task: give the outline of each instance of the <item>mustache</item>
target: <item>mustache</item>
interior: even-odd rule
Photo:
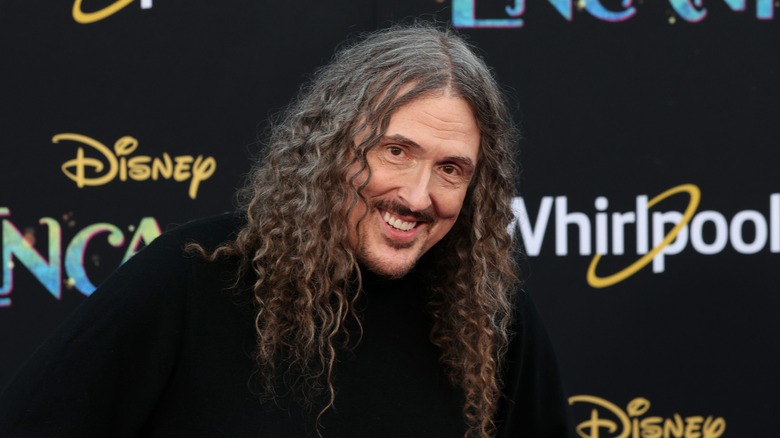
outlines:
[[[370,207],[374,208],[392,213],[394,213],[399,216],[413,217],[418,222],[433,222],[434,219],[432,214],[427,211],[413,211],[400,203],[388,200],[377,200],[372,203]]]

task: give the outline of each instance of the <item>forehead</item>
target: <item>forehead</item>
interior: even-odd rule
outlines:
[[[446,93],[429,96],[424,96],[413,100],[397,109],[391,116],[385,136],[391,138],[406,138],[421,148],[433,152],[456,152],[469,158],[476,163],[479,152],[480,140],[480,133],[471,106],[462,98]]]

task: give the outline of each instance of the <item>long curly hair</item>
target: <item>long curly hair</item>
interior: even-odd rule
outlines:
[[[320,416],[335,402],[334,369],[337,353],[351,344],[345,322],[349,317],[359,321],[354,304],[361,291],[361,272],[345,226],[349,212],[360,203],[367,205],[362,192],[371,175],[365,155],[380,141],[395,110],[416,99],[445,91],[462,98],[471,105],[481,136],[478,164],[457,222],[446,236],[429,251],[428,288],[434,293],[428,308],[434,322],[430,340],[441,350],[441,361],[453,383],[465,392],[464,416],[468,427],[467,436],[489,437],[495,433],[494,417],[501,397],[501,369],[510,334],[512,296],[518,285],[512,253],[512,240],[506,229],[512,219],[510,201],[515,189],[514,147],[516,136],[503,96],[487,66],[464,40],[449,29],[418,23],[374,32],[337,52],[330,64],[318,70],[293,103],[273,122],[264,157],[252,170],[247,185],[238,193],[247,221],[235,238],[209,254],[211,259],[229,255],[240,259],[239,277],[253,273],[257,339],[256,358],[266,391],[273,393],[278,375],[292,376],[308,392],[324,396]]]

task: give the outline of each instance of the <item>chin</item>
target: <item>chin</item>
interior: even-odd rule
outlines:
[[[372,254],[368,254],[363,256],[359,256],[358,259],[360,263],[374,273],[380,276],[392,279],[396,279],[401,278],[411,271],[417,263],[418,257],[414,257],[410,259],[398,260],[387,260],[387,257],[383,257]]]

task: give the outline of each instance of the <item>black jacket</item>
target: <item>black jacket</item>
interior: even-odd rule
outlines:
[[[256,365],[252,355],[256,336],[253,324],[254,314],[248,294],[233,286],[236,266],[229,261],[210,263],[183,252],[183,245],[194,240],[210,248],[231,238],[241,222],[227,215],[186,224],[162,235],[121,267],[55,332],[0,397],[0,437],[281,437],[315,436],[316,407],[309,411],[284,393],[273,402],[261,399],[255,377]],[[401,280],[385,280],[366,273],[363,299],[359,304],[365,335],[353,351],[341,353],[337,366],[335,407],[322,416],[320,432],[326,437],[463,437],[465,426],[461,412],[463,393],[449,384],[437,359],[438,351],[428,340],[430,322],[424,310],[424,293],[412,274]],[[551,346],[528,297],[521,293],[515,337],[508,355],[504,402],[497,418],[500,437],[570,437],[571,423]]]

